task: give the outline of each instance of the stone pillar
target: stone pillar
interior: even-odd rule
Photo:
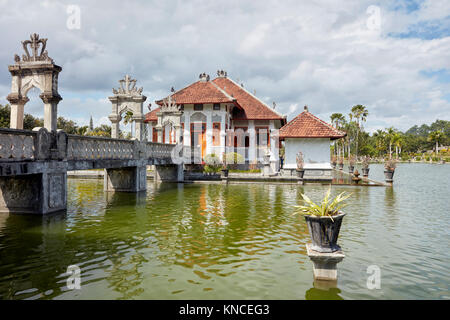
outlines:
[[[223,113],[221,118],[221,122],[220,139],[221,152],[218,156],[222,159],[222,154],[225,153],[226,153],[226,113]]]
[[[111,114],[107,117],[110,119],[111,123],[111,138],[119,139],[117,138],[119,138],[120,126],[119,128],[121,117],[122,116],[115,114]]]
[[[211,154],[213,149],[212,136],[213,132],[212,131],[212,119],[211,112],[206,112],[206,151],[205,155]]]
[[[342,251],[338,251],[330,253],[324,253],[315,251],[311,249],[311,244],[306,245],[307,250],[307,254],[313,263],[313,267],[314,279],[316,280],[337,281],[337,263],[343,260],[345,256]]]
[[[184,176],[183,165],[181,164],[179,165],[155,165],[155,181],[160,182],[180,182],[184,181]]]
[[[256,158],[256,135],[254,123],[254,120],[249,120],[249,125],[248,129],[249,133],[249,159],[250,165]]]
[[[9,213],[40,214],[44,214],[66,210],[67,206],[67,171],[64,163],[51,161],[42,164],[42,173],[4,176],[0,176],[0,212]]]
[[[144,122],[144,117],[141,113],[140,115],[134,116],[133,115],[133,120],[135,123],[135,138],[140,141],[144,140],[143,139],[143,135],[144,129],[143,130]]]
[[[184,127],[184,132],[183,145],[186,146],[190,146],[191,144],[190,125],[190,113],[185,111],[184,114],[185,114]]]
[[[15,129],[23,129],[24,109],[24,105],[30,100],[26,97],[19,97],[19,95],[15,95],[12,94],[8,95],[7,99],[10,103],[11,110],[10,115],[10,128]]]
[[[134,192],[145,191],[147,182],[146,179],[146,165],[143,165],[134,167],[119,168],[105,169],[104,180],[104,191]]]
[[[40,94],[40,98],[44,101],[44,127],[49,131],[56,132],[57,128],[57,106],[59,102],[59,101],[63,99],[58,95],[54,95],[46,93]]]
[[[163,131],[161,131],[165,129],[159,126],[156,127],[157,133],[157,142],[160,143],[164,143],[163,140]]]

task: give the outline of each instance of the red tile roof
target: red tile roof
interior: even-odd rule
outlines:
[[[230,96],[225,92],[219,88],[210,81],[204,81],[200,80],[180,90],[175,92],[172,96],[175,100],[177,104],[195,104],[218,103],[225,103],[229,102],[232,103],[235,99]],[[162,100],[158,100],[160,101],[156,101],[157,104],[162,105]]]
[[[219,77],[211,81],[198,81],[172,94],[177,104],[187,104],[226,103],[233,103],[239,108],[233,115],[233,120],[281,120],[282,124],[286,123],[286,117],[275,111],[243,88],[230,79],[225,77]],[[146,114],[146,121],[157,121],[156,113],[159,111],[159,107]],[[162,99],[155,102],[162,106]]]
[[[285,125],[280,129],[279,134],[280,139],[289,138],[325,138],[336,139],[344,137],[346,133],[338,130],[329,124],[313,115],[309,111],[305,110]]]
[[[156,113],[160,110],[159,106],[158,108],[154,108],[156,109],[150,111],[149,113],[145,114],[145,120],[144,120],[145,122],[154,121],[156,122],[157,121],[157,117]]]
[[[239,112],[233,116],[233,120],[282,120],[282,124],[287,120],[283,115],[276,112],[271,108],[240,86],[230,79],[225,77],[219,77],[215,79],[214,78],[213,82],[237,100],[237,102],[242,108],[244,112]]]

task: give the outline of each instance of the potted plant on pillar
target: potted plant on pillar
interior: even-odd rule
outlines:
[[[344,163],[344,159],[343,157],[339,157],[338,161],[339,169],[340,170],[342,171],[343,169]]]
[[[395,160],[391,158],[392,159],[387,159],[385,162],[385,172],[384,170],[385,177],[385,181],[389,183],[392,183],[393,181],[393,177],[395,170],[396,166],[396,162]]]
[[[331,187],[330,187],[322,201],[317,204],[304,194],[301,195],[305,204],[297,207],[301,213],[305,214],[305,219],[307,223],[312,242],[311,250],[322,252],[333,252],[341,250],[337,243],[338,238],[343,218],[346,215],[340,210],[347,205],[343,201],[349,198],[351,194],[345,195],[345,192],[338,195],[333,199],[330,199]]]
[[[351,155],[349,155],[349,167],[348,165],[349,172],[351,175],[354,171],[355,159],[355,156]]]
[[[304,173],[304,164],[303,155],[301,151],[299,151],[296,156],[296,162],[297,166],[296,170],[298,178],[303,179]]]
[[[364,177],[368,177],[369,173],[369,164],[370,158],[368,156],[364,156],[363,160],[362,161],[362,172]]]

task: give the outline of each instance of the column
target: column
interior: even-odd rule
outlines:
[[[190,112],[188,112],[184,111],[185,118],[184,121],[184,130],[183,135],[184,133],[183,145],[185,146],[189,146],[191,145],[190,128]]]
[[[225,153],[226,153],[226,113],[223,113],[221,119],[220,141],[220,154],[218,155],[222,160],[222,154]]]
[[[206,135],[206,152],[205,154],[207,155],[212,153],[212,118],[211,111],[206,111]]]
[[[59,101],[63,99],[58,95],[56,96],[52,94],[44,93],[40,95],[40,97],[44,103],[44,127],[49,131],[51,131],[56,132],[57,128],[57,106],[59,102]]]
[[[139,115],[133,116],[133,120],[135,123],[135,138],[140,141],[142,141],[143,137],[143,133],[144,117],[142,114],[137,114]]]
[[[252,162],[256,160],[256,135],[254,123],[254,120],[249,120],[249,125],[248,129],[249,133],[249,163],[251,164]]]
[[[10,115],[10,128],[15,129],[23,129],[24,107],[24,105],[30,100],[26,97],[22,97],[18,98],[14,97],[10,94],[7,98],[10,103],[11,110]]]
[[[159,143],[163,143],[163,136],[162,132],[163,128],[161,127],[156,126],[158,127],[156,127],[158,140],[157,142]]]

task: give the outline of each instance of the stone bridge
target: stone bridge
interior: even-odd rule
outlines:
[[[56,65],[45,50],[47,39],[40,39],[38,34],[32,34],[30,39],[22,42],[25,53],[21,58],[16,54],[14,58],[15,63],[8,68],[12,76],[11,92],[7,98],[11,105],[10,128],[0,128],[0,212],[31,213],[43,214],[65,210],[67,205],[67,170],[105,169],[104,191],[113,191],[137,192],[146,190],[147,165],[155,165],[155,181],[184,181],[182,164],[172,162],[175,154],[176,145],[146,142],[143,130],[143,102],[147,99],[142,94],[142,89],[135,88],[136,81],[126,76],[124,80],[120,80],[120,89],[113,89],[114,96],[108,98],[113,104],[113,112],[110,116],[112,123],[112,138],[72,135],[57,129],[57,105],[62,98],[58,92],[58,75],[62,68]],[[23,130],[24,105],[28,102],[27,93],[33,86],[41,91],[40,97],[44,104],[44,127],[31,130]],[[133,113],[132,120],[135,124],[134,138],[130,140],[119,139],[119,123],[125,110]]]
[[[0,128],[0,212],[35,213],[47,213],[66,209],[67,199],[67,170],[105,169],[104,186],[104,191],[114,191],[137,192],[146,190],[147,176],[147,165],[155,165],[155,180],[160,181],[184,181],[182,165],[174,164],[172,160],[175,145],[146,142],[142,142],[136,139],[131,140],[72,135],[67,134],[59,130],[55,133],[49,132],[44,128],[36,128],[32,131],[26,130]]]

